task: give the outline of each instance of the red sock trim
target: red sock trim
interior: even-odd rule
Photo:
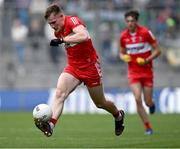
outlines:
[[[149,122],[145,122],[144,124],[146,128],[147,129],[151,128],[151,126]]]
[[[57,121],[56,119],[52,118],[51,118],[50,122],[51,122],[55,125]]]

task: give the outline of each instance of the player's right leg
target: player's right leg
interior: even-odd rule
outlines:
[[[50,122],[44,122],[39,119],[34,119],[35,124],[37,128],[41,130],[44,134],[45,135],[48,137],[50,137],[52,135],[53,131],[49,123]]]
[[[69,73],[63,72],[59,77],[57,84],[56,93],[51,107],[52,107],[53,114],[51,119],[49,123],[45,122],[38,122],[40,123],[35,122],[36,126],[47,136],[51,136],[56,123],[58,119],[62,113],[65,99],[66,99],[71,92],[80,84],[80,81],[72,75]]]

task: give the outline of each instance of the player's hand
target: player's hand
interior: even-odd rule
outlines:
[[[124,54],[121,59],[125,62],[127,63],[131,61],[131,56],[127,54]]]
[[[148,61],[146,61],[146,59],[139,57],[138,58],[137,56],[136,61],[139,65],[144,65],[148,63]]]
[[[64,42],[63,38],[59,38],[61,39],[52,39],[50,42],[50,46],[57,46],[63,43],[64,43]]]

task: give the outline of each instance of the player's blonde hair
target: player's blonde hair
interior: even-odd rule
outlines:
[[[63,11],[61,7],[56,4],[54,4],[50,5],[46,10],[45,13],[44,18],[47,20],[49,16],[53,13],[56,14],[64,12]]]

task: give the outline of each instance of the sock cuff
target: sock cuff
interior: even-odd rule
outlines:
[[[50,122],[51,122],[55,125],[57,121],[55,118],[51,118]]]
[[[150,122],[146,122],[144,123],[146,128],[147,129],[151,128]]]

